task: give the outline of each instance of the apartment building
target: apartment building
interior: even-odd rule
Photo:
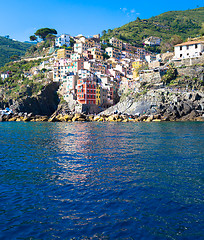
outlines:
[[[70,58],[72,53],[72,51],[70,50],[62,49],[58,49],[57,52],[57,59],[66,58]]]
[[[68,34],[63,34],[61,35],[55,39],[55,46],[58,47],[62,47],[64,45],[67,47],[71,46],[70,45],[70,35]]]
[[[180,59],[191,58],[195,57],[199,57],[203,55],[204,51],[204,42],[202,41],[188,41],[190,42],[186,42],[179,44],[175,45],[174,49],[175,57],[173,58]]]
[[[118,49],[111,47],[109,47],[105,49],[107,55],[108,55],[112,58],[120,59],[121,57],[121,51]]]
[[[112,37],[109,41],[109,43],[115,47],[120,49],[121,51],[123,47],[123,42],[120,40],[116,38]]]

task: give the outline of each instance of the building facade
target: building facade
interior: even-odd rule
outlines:
[[[204,51],[204,42],[200,41],[188,41],[190,42],[186,42],[179,44],[175,45],[174,50],[175,55],[174,58],[179,59],[191,58],[195,57],[199,57],[203,55]]]
[[[68,34],[62,34],[62,35],[56,38],[55,41],[55,46],[58,47],[62,47],[64,44],[66,47],[70,47],[70,35]]]

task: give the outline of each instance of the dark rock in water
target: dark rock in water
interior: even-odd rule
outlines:
[[[36,96],[28,97],[27,96],[20,100],[15,102],[9,107],[15,112],[24,112],[31,113],[34,115],[46,115],[50,116],[57,108],[59,103],[59,99],[57,93],[57,91],[59,87],[59,83],[56,82],[52,82],[44,87],[44,88],[41,92],[41,93]]]
[[[184,103],[183,102],[182,106],[183,104],[182,115],[186,115],[190,113],[192,109],[191,108],[188,104]]]
[[[193,99],[195,101],[199,101],[202,97],[197,93],[196,93]]]
[[[68,103],[66,102],[62,103],[59,104],[57,109],[56,112],[57,115],[62,114],[62,115],[71,114],[72,112],[69,107]]]
[[[196,110],[192,110],[190,114],[189,115],[189,119],[194,119],[194,118],[199,116],[199,114]]]
[[[201,103],[200,105],[199,103],[197,107],[195,107],[195,110],[199,110],[199,111],[203,110]]]

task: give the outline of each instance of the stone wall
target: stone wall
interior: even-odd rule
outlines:
[[[201,66],[186,66],[188,67],[178,68],[177,67],[178,75],[182,76],[186,76],[194,78],[195,77],[197,77],[201,79],[202,81],[204,77],[204,68]]]
[[[156,84],[161,82],[161,76],[160,72],[156,72],[152,71],[151,72],[147,72],[141,73],[139,75],[139,81],[141,82],[145,82],[153,84]]]
[[[191,66],[197,64],[204,64],[204,55],[200,56],[202,57],[189,58],[187,59],[176,60],[172,60],[172,61],[176,67],[184,65],[187,66]]]

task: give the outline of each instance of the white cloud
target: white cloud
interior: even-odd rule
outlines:
[[[120,8],[120,9],[127,17],[132,19],[133,18],[137,18],[135,17],[140,15],[140,13],[137,13],[135,9],[128,10],[128,9],[124,7],[125,8]]]

